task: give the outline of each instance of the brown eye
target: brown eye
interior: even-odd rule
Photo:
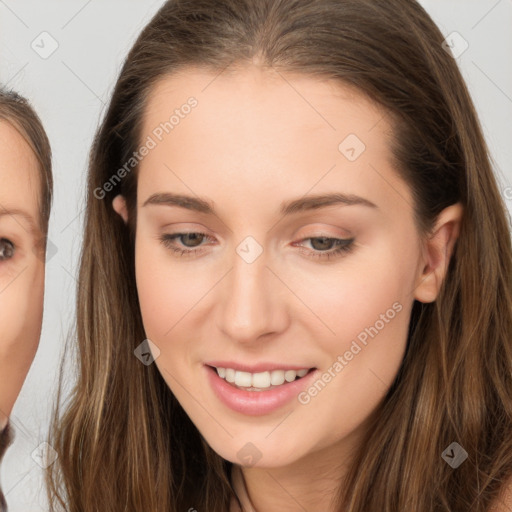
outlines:
[[[349,253],[354,250],[354,244],[355,238],[349,239],[341,239],[330,237],[321,236],[317,237],[310,237],[302,240],[302,242],[309,240],[313,250],[307,249],[303,246],[299,246],[301,251],[308,256],[327,260],[342,256]]]
[[[13,243],[6,239],[0,239],[0,261],[4,261],[10,259],[14,254],[14,247]]]
[[[336,244],[336,239],[333,238],[321,237],[310,238],[312,247],[316,250],[321,250],[319,251],[332,249]]]
[[[165,247],[182,256],[198,255],[204,245],[202,242],[211,238],[210,236],[204,233],[196,232],[165,234],[160,237],[160,241]],[[177,241],[181,245],[176,246]]]
[[[199,245],[202,241],[202,239],[206,236],[200,233],[185,233],[180,235],[179,236],[179,237],[186,247],[195,247]],[[190,244],[192,245],[187,245]]]

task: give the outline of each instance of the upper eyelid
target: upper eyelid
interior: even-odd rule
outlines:
[[[162,235],[167,235],[172,236],[179,235],[196,234],[200,234],[212,238],[217,238],[217,236],[210,234],[207,229],[192,229],[188,230],[184,228],[173,231],[168,230],[164,227],[162,230]],[[348,239],[354,236],[347,232],[346,234],[340,234],[328,233],[326,229],[319,228],[314,235],[295,237],[300,239],[313,238],[319,238],[323,237],[327,238]]]
[[[14,244],[19,246],[27,244],[34,244],[40,239],[41,235],[38,236],[34,233],[28,230],[24,229],[24,226],[16,225],[7,229],[4,228],[0,229],[0,240],[7,240]]]
[[[27,236],[36,241],[42,236],[37,221],[27,212],[18,208],[10,209],[0,208],[0,219],[4,218],[10,221],[14,221],[19,228],[23,231],[23,236]],[[21,218],[23,222],[19,222]],[[1,235],[0,239],[3,238]]]

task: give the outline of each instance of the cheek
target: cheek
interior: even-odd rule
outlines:
[[[42,321],[44,293],[44,265],[39,262],[32,262],[28,266],[23,266],[21,270],[8,271],[6,267],[0,267],[0,318],[0,345],[4,351],[12,348],[15,357],[22,358],[28,354],[32,355],[38,345]]]
[[[315,333],[315,343],[323,355],[321,371],[325,374],[322,382],[305,394],[301,403],[314,403],[311,408],[327,420],[333,413],[332,403],[338,403],[341,416],[349,412],[356,423],[364,418],[377,404],[393,381],[402,361],[406,346],[410,311],[412,304],[411,287],[414,265],[412,253],[403,261],[398,261],[390,244],[372,252],[371,256],[349,259],[335,272],[331,269],[312,276],[306,273],[301,273],[300,290],[301,297],[315,315],[306,315],[301,320],[306,331]],[[338,425],[346,426],[348,419],[340,418]],[[316,395],[322,395],[323,399],[317,399]]]
[[[201,295],[201,291],[205,282],[197,278],[197,273],[190,273],[186,263],[176,262],[174,257],[168,254],[153,241],[139,240],[136,244],[135,261],[136,282],[143,324],[148,338],[163,347],[172,337],[174,327],[183,321],[186,323],[188,319],[187,315],[197,302]]]
[[[412,258],[407,259],[408,263],[397,260],[391,244],[373,247],[371,254],[366,250],[348,257],[335,266],[321,267],[314,272],[301,271],[294,279],[292,286],[309,311],[304,310],[305,314],[297,317],[308,323],[310,331],[313,326],[327,353],[342,353],[350,348],[353,339],[359,339],[362,343],[371,336],[368,331],[375,332],[372,328],[376,323],[380,338],[384,338],[384,331],[388,332],[407,322],[405,315],[399,313],[412,299],[410,295],[413,269]]]
[[[306,417],[311,415],[318,419],[312,429],[318,429],[318,436],[322,429],[321,425],[328,425],[331,432],[324,442],[335,440],[360,425],[383,398],[396,376],[405,352],[410,312],[412,306],[411,287],[414,259],[406,264],[397,261],[392,251],[386,250],[370,261],[360,260],[328,278],[302,283],[304,296],[329,328],[323,328],[323,335],[318,328],[317,344],[325,355],[319,380],[300,397]]]

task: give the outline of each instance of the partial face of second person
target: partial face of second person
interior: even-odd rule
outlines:
[[[39,243],[42,236],[39,226],[39,198],[41,187],[39,173],[39,164],[31,148],[20,134],[10,123],[0,120],[0,301],[0,427],[4,426],[11,412],[36,352],[40,336],[43,311],[44,281],[44,259],[41,253]]]
[[[343,86],[303,76],[283,77],[250,67],[232,74],[211,75],[196,69],[163,79],[153,90],[145,114],[142,143],[150,136],[157,143],[139,163],[136,236],[136,280],[146,336],[161,350],[155,363],[178,400],[211,447],[224,458],[240,465],[250,459],[254,468],[277,468],[303,463],[334,467],[353,449],[369,415],[384,397],[396,375],[404,355],[411,308],[415,299],[428,303],[435,300],[461,212],[454,206],[442,211],[433,245],[423,245],[413,221],[411,192],[392,166],[389,146],[390,126],[377,106]],[[252,391],[254,398],[230,398],[238,403],[233,406],[210,366],[218,365],[264,373],[265,369],[314,368],[301,385],[295,382],[293,395],[269,404],[264,391]],[[358,196],[366,201],[355,204],[334,203],[311,209],[298,207],[282,215],[281,206],[294,201],[334,193]],[[167,132],[156,129],[193,95],[198,103]],[[191,197],[186,205],[148,201],[155,194],[173,194]],[[127,214],[123,196],[117,196],[112,206],[126,220]],[[215,213],[188,208],[199,198],[207,202]],[[262,395],[261,408],[254,404]],[[317,379],[324,381],[313,390]]]

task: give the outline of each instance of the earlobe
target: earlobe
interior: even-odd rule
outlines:
[[[112,204],[114,210],[122,217],[125,224],[128,222],[128,213],[126,203],[124,196],[123,196],[119,194],[113,199]]]
[[[425,243],[423,250],[423,256],[422,263],[417,280],[414,296],[418,301],[427,303],[435,301],[445,278],[448,268],[461,227],[463,214],[463,208],[461,203],[456,203],[444,209],[439,215],[432,236]]]

